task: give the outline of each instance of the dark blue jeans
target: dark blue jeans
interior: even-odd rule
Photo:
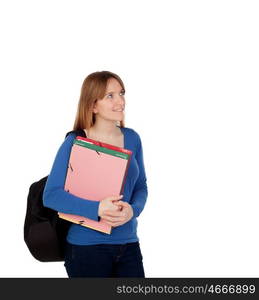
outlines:
[[[77,245],[66,243],[65,258],[65,266],[67,273],[70,278],[75,277],[145,277],[142,259],[143,259],[139,243],[138,241],[133,243],[121,244],[109,244],[87,245]]]

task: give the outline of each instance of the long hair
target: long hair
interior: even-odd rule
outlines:
[[[82,86],[75,120],[73,130],[84,129],[88,130],[94,125],[95,121],[95,115],[92,110],[94,104],[98,99],[102,99],[105,95],[106,90],[108,81],[111,78],[115,78],[120,84],[125,92],[125,88],[123,82],[120,77],[116,74],[108,71],[100,71],[89,74],[84,80]],[[125,121],[123,117],[123,120],[118,122],[120,127],[125,127]]]

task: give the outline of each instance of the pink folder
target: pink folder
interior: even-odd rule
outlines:
[[[122,194],[125,182],[129,164],[132,152],[129,150],[93,140],[88,138],[77,136],[74,141],[71,151],[69,161],[64,189],[68,192],[76,196],[90,200],[99,201],[109,196],[118,195]],[[106,223],[103,220],[97,221],[81,216],[71,214],[67,214],[59,212],[59,217],[78,224],[109,234],[111,233],[111,226]]]

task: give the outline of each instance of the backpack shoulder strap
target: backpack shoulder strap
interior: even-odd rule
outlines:
[[[78,136],[86,137],[85,131],[82,129],[77,129],[79,130],[75,130],[67,132],[65,138],[71,133],[77,134],[75,135]]]

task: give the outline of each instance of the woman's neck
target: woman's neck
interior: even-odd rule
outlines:
[[[121,131],[120,130],[116,124],[116,122],[95,122],[95,123],[88,131],[88,135],[94,138],[94,137],[98,139],[112,139],[117,137],[121,135]]]

